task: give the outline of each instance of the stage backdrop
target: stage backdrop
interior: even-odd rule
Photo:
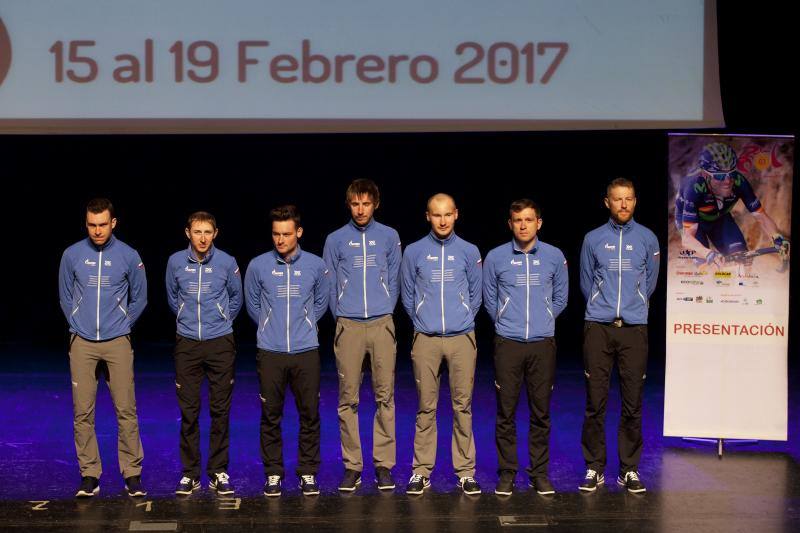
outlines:
[[[664,436],[787,440],[787,356],[789,293],[788,244],[775,248],[772,231],[790,240],[794,139],[790,137],[693,135],[679,134],[669,136],[669,233]],[[700,169],[700,160],[715,157],[720,160],[736,155],[735,172],[706,176]],[[702,260],[709,249],[719,254],[709,263]]]
[[[402,0],[227,0],[3,0],[0,4],[0,132],[301,131],[392,131],[659,128],[722,126],[717,63],[716,1],[712,0],[533,0]]]

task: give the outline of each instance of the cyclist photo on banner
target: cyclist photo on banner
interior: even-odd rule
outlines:
[[[698,136],[672,139],[684,148],[672,153],[671,165],[674,194],[674,220],[682,256],[693,261],[696,267],[716,271],[736,266],[740,274],[743,268],[749,269],[757,256],[770,255],[777,271],[784,272],[788,266],[790,246],[788,233],[790,229],[789,219],[792,163],[791,142],[783,143],[774,139]],[[759,260],[759,270],[766,264]]]

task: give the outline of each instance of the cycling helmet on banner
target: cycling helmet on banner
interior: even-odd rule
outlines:
[[[699,167],[710,173],[729,172],[735,169],[737,162],[737,157],[735,152],[731,147],[726,144],[717,142],[706,145],[700,153],[698,163]]]

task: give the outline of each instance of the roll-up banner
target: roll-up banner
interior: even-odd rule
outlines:
[[[336,0],[3,0],[0,4],[0,132],[185,132],[422,131],[710,127],[723,125],[717,64],[716,4],[715,0],[535,0],[480,1],[476,0],[414,0],[392,1]]]
[[[789,302],[789,259],[791,252],[791,206],[795,140],[792,136],[671,134],[669,138],[669,229],[664,436],[780,440],[787,440],[787,354]]]

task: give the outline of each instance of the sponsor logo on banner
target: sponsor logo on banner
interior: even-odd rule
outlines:
[[[681,270],[677,271],[676,272],[677,275],[683,277],[695,277],[704,276],[704,273],[699,271],[679,271]]]
[[[0,84],[1,86],[10,69],[12,58],[12,51],[10,37],[1,17],[0,19]]]
[[[719,271],[714,273],[714,277],[717,278],[724,278],[724,279],[733,277],[732,276],[732,272],[728,271]]]
[[[709,296],[707,296],[705,300],[706,303],[710,303],[709,304],[714,302],[713,298]]]
[[[700,280],[680,280],[681,284],[698,285],[704,285],[704,282]]]

